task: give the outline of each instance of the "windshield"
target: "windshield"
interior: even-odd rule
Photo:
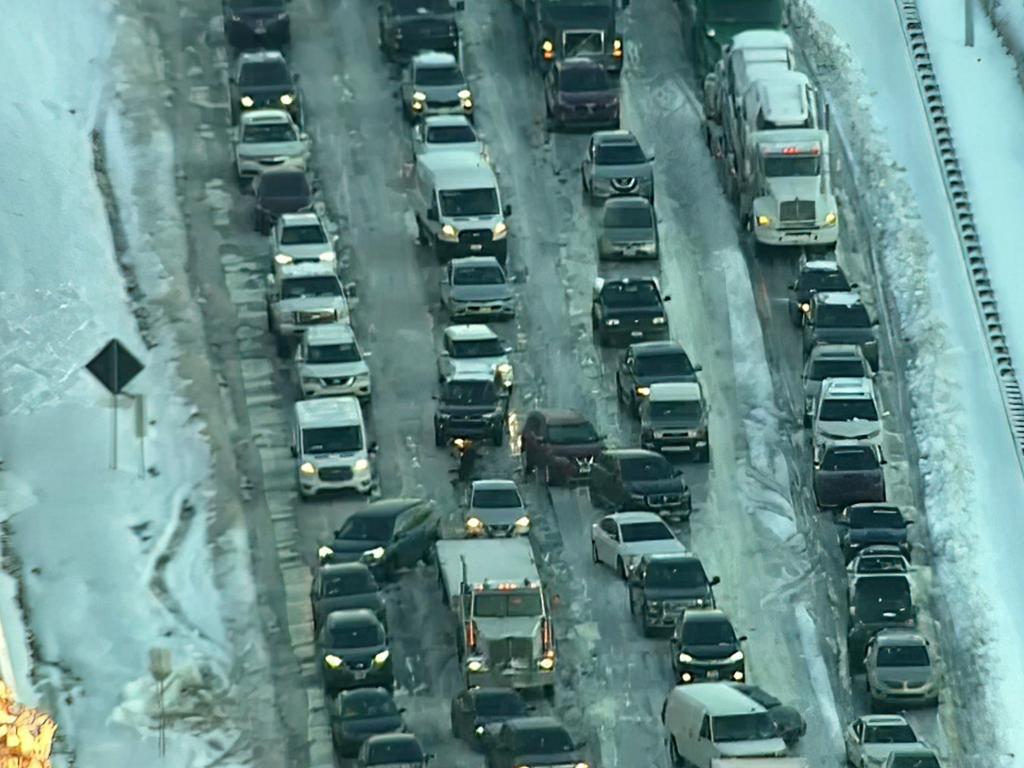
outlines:
[[[831,271],[821,270],[809,270],[800,277],[799,286],[801,292],[816,291],[820,292],[837,291],[847,291],[851,288],[845,276],[841,271],[835,270]]]
[[[321,227],[317,224],[303,225],[287,226],[282,230],[281,241],[281,245],[298,245],[326,243],[327,239],[325,234]]]
[[[781,3],[771,2],[771,0],[715,0],[706,5],[709,24],[740,24],[750,28],[777,28],[782,21]]]
[[[229,0],[228,5],[229,9],[234,11],[243,10],[259,9],[274,10],[284,10],[284,4],[285,0]]]
[[[610,82],[607,74],[603,68],[595,66],[584,68],[566,68],[561,71],[560,87],[561,91],[570,93],[583,92],[606,91],[610,90]]]
[[[707,587],[706,575],[700,562],[693,560],[686,561],[666,562],[652,561],[647,567],[646,585],[652,587],[675,587],[691,589]]]
[[[439,14],[447,14],[452,12],[452,7],[447,0],[393,0],[393,7],[396,14],[403,15],[415,14],[416,15]]]
[[[649,412],[652,419],[659,420],[675,420],[692,422],[698,420],[702,417],[702,410],[701,403],[697,401],[668,401],[664,402],[649,402]]]
[[[647,162],[647,158],[639,144],[615,143],[613,144],[598,144],[595,148],[595,162],[599,165],[623,165],[642,164]]]
[[[732,715],[712,718],[712,739],[716,742],[758,740],[772,739],[778,737],[778,729],[766,711],[746,714]]]
[[[321,594],[327,597],[338,597],[363,594],[377,591],[377,584],[369,572],[361,569],[350,573],[334,574],[326,576],[323,583]]]
[[[800,156],[769,155],[762,158],[765,176],[770,178],[813,177],[820,175],[820,157],[810,155]]]
[[[871,326],[866,309],[862,304],[855,303],[850,305],[819,305],[815,322],[820,327],[857,328],[866,328]]]
[[[624,543],[649,541],[670,540],[675,538],[671,530],[662,522],[653,522],[627,523],[620,526],[622,539]]]
[[[343,292],[340,283],[336,278],[329,276],[313,276],[311,277],[292,277],[284,279],[282,283],[281,294],[283,299],[288,299],[308,297],[342,296]]]
[[[673,477],[674,470],[668,460],[658,455],[649,457],[622,459],[620,465],[623,479],[628,482],[634,482],[666,479]]]
[[[306,362],[313,364],[350,363],[361,361],[360,353],[354,343],[341,344],[315,345],[308,347]]]
[[[727,621],[711,621],[695,620],[687,621],[682,622],[682,641],[689,645],[714,645],[733,646],[737,643],[733,629]]]
[[[611,228],[653,228],[652,210],[648,206],[638,205],[626,205],[606,206],[604,218],[604,226]]]
[[[581,444],[598,442],[598,435],[589,422],[582,423],[549,425],[547,432],[547,442],[554,444]]]
[[[490,285],[501,284],[505,283],[504,274],[499,266],[458,266],[453,269],[453,275],[452,279],[453,285]]]
[[[521,591],[506,591],[479,593],[475,596],[473,612],[476,617],[485,618],[526,617],[541,616],[543,612],[540,592],[533,590],[523,590]]]
[[[873,400],[866,398],[852,398],[848,399],[826,398],[822,402],[818,417],[823,421],[839,422],[859,420],[878,421],[878,414]]]
[[[601,298],[605,305],[611,308],[627,308],[648,306],[657,307],[660,303],[659,293],[653,281],[632,281],[630,282],[618,282],[605,284],[601,292]]]
[[[857,568],[857,573],[906,573],[906,562],[902,556],[892,555],[873,555],[862,557],[859,561]]]
[[[421,746],[415,738],[405,738],[371,743],[367,749],[367,764],[414,764],[423,762],[424,756]]]
[[[512,717],[525,715],[527,711],[525,703],[519,695],[511,691],[479,693],[475,698],[475,710],[477,715],[485,717],[507,716]]]
[[[416,69],[415,85],[432,86],[437,86],[460,85],[465,84],[465,79],[458,67],[421,67]]]
[[[912,743],[916,743],[917,739],[913,731],[909,725],[870,725],[865,727],[864,743],[869,744]]]
[[[363,447],[361,427],[357,426],[310,428],[302,429],[302,438],[303,454],[321,454],[358,451]]]
[[[930,665],[928,653],[925,647],[920,645],[909,645],[905,646],[880,646],[877,655],[877,666],[882,667],[926,667]]]
[[[427,129],[426,139],[427,143],[445,144],[452,143],[472,143],[477,141],[474,130],[468,125],[461,125],[457,126],[444,126],[432,127]]]
[[[827,451],[822,459],[821,468],[827,471],[863,471],[879,469],[878,461],[873,451],[866,447],[852,447],[835,449]]]
[[[462,216],[492,216],[499,213],[499,206],[497,193],[494,188],[482,188],[439,192],[440,204],[442,215],[455,217]]]
[[[902,529],[906,527],[905,520],[899,511],[891,510],[852,507],[849,511],[849,523],[851,528],[867,528]]]
[[[547,755],[574,751],[574,744],[566,731],[561,728],[544,728],[533,727],[516,731],[517,736],[515,753],[524,754]]]
[[[344,700],[342,716],[347,718],[364,717],[378,717],[395,716],[399,714],[398,709],[391,697],[377,696],[359,696]]]
[[[338,532],[337,538],[361,541],[379,542],[390,540],[393,531],[395,518],[375,515],[355,515],[347,520]]]
[[[936,757],[929,755],[920,756],[914,755],[900,755],[895,756],[891,764],[891,768],[941,768],[941,767]]]
[[[502,488],[500,489],[478,489],[473,492],[471,506],[475,508],[487,509],[517,507],[523,507],[523,502],[516,488]]]
[[[239,76],[239,84],[242,88],[249,87],[257,87],[278,86],[290,88],[291,80],[287,65],[282,61],[266,61],[262,62],[251,62],[244,65],[241,69]]]
[[[810,373],[810,379],[817,381],[821,381],[827,378],[860,378],[865,376],[866,370],[863,362],[859,359],[818,359],[812,366]]]
[[[277,124],[247,125],[243,137],[243,143],[293,142],[298,140],[297,131],[289,124],[275,123]]]
[[[500,357],[506,354],[503,342],[497,338],[463,341],[456,341],[451,343],[452,357],[457,358]]]
[[[263,197],[299,197],[304,198],[309,196],[309,187],[304,173],[299,172],[295,173],[265,173],[260,177],[259,194]]]
[[[637,355],[635,365],[636,373],[641,376],[659,376],[672,375],[689,376],[693,374],[694,370],[691,362],[686,354],[682,352],[673,352],[664,354],[650,355]]]
[[[384,634],[379,624],[346,621],[342,622],[328,622],[328,639],[333,648],[362,648],[383,645],[385,641]]]
[[[492,381],[448,381],[443,386],[443,401],[448,404],[467,406],[476,405],[492,405],[498,400]]]

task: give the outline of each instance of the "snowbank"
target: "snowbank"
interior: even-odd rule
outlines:
[[[1004,44],[1016,62],[1018,76],[1024,86],[1024,5],[1018,0],[980,0],[980,4],[989,20],[994,26]],[[976,16],[975,24],[979,21]]]

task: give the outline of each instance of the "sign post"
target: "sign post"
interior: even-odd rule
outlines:
[[[85,366],[113,396],[112,435],[112,445],[111,468],[117,470],[118,452],[117,442],[118,434],[117,414],[118,406],[118,396],[129,382],[143,370],[143,364],[136,358],[116,339],[112,339]]]
[[[145,455],[145,439],[146,429],[145,400],[144,395],[136,395],[134,400],[135,410],[135,428],[136,436],[139,441],[139,475],[140,479],[144,479],[146,470]]]
[[[968,47],[974,47],[975,43],[974,37],[974,17],[973,0],[964,0],[965,22],[965,45]]]

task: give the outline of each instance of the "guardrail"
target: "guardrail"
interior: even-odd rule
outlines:
[[[1007,419],[1015,443],[1018,463],[1024,473],[1024,398],[1007,343],[990,277],[976,226],[967,188],[962,174],[938,81],[933,69],[916,0],[895,0],[908,50],[928,122],[960,244],[966,272],[971,285],[975,304],[986,333],[991,360],[1000,390]]]

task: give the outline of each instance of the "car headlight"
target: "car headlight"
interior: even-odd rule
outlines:
[[[426,102],[427,96],[424,92],[420,91],[415,91],[412,95],[413,102]]]
[[[550,40],[544,40],[541,47],[543,52],[548,53],[552,53],[554,50],[554,43]]]
[[[738,650],[731,655],[728,660],[730,662],[738,662],[743,660],[744,656],[743,652]]]
[[[459,99],[464,100],[470,100],[472,95],[470,89],[462,89],[457,94]]]
[[[663,316],[659,316],[652,319],[652,324],[657,325],[662,325],[666,323],[666,318]]]
[[[317,472],[317,470],[314,464],[310,462],[305,462],[300,465],[299,470],[300,474],[310,477],[315,476]]]
[[[574,768],[590,768],[588,763],[584,762],[579,762],[574,765]]]
[[[809,312],[810,308],[809,302],[804,302],[799,305],[800,311],[805,314]]]
[[[474,729],[474,733],[478,736],[483,736],[485,732],[485,728],[482,726],[478,726]]]
[[[649,396],[650,392],[650,386],[638,386],[635,390],[636,394],[641,397],[645,397]]]
[[[344,664],[343,660],[339,657],[333,654],[329,654],[324,657],[324,663],[327,667],[332,669],[336,669],[340,668]]]
[[[555,659],[550,657],[542,657],[538,662],[538,667],[543,670],[549,671],[553,669],[555,665]]]
[[[242,107],[249,108],[253,107],[255,103],[253,98],[249,96],[242,96],[240,99],[240,103]]]
[[[486,665],[482,659],[470,659],[467,663],[467,670],[472,673],[481,672],[486,670]]]
[[[378,666],[382,666],[387,662],[390,657],[390,652],[388,649],[384,649],[376,654],[373,658],[373,663]]]
[[[357,459],[353,465],[353,469],[355,473],[362,473],[368,471],[370,467],[370,464],[367,458],[360,457],[362,458]]]
[[[829,212],[825,217],[824,222],[826,226],[832,226],[836,224],[838,220],[837,213],[835,212]]]
[[[277,264],[284,265],[289,264],[293,262],[293,257],[287,254],[283,253],[279,253],[275,255],[274,260]]]
[[[606,326],[612,327],[620,325],[620,320],[615,318],[610,318],[605,321]]]
[[[280,96],[280,103],[285,106],[289,106],[294,103],[295,99],[295,95],[287,93]]]
[[[737,670],[732,673],[732,677],[733,681],[738,682],[743,682],[745,675],[742,670]]]
[[[334,553],[333,549],[328,546],[324,545],[318,548],[318,555],[320,559],[325,559]]]
[[[648,610],[656,612],[660,610],[662,603],[659,601],[652,600],[647,602],[647,606]]]
[[[441,228],[440,233],[445,238],[453,241],[458,239],[458,231],[452,224],[444,224]]]
[[[764,214],[756,216],[756,222],[758,226],[766,227],[771,225],[772,221],[770,217]]]
[[[479,518],[475,517],[470,517],[465,521],[465,525],[467,530],[473,532],[478,532],[482,531],[484,527],[482,522]]]
[[[689,654],[685,653],[678,653],[678,661],[681,663],[688,663],[693,661],[693,657]]]
[[[362,558],[366,560],[380,561],[384,556],[385,552],[385,547],[379,546],[372,549],[367,550],[362,553]]]
[[[513,369],[511,364],[507,362],[502,362],[497,365],[495,369],[500,376],[502,380],[506,382],[512,379],[513,373]]]
[[[519,518],[515,521],[515,528],[521,532],[526,532],[531,527],[531,522],[528,516],[524,515]]]
[[[508,231],[507,225],[503,222],[498,222],[494,227],[492,233],[492,237],[496,240],[506,238]]]
[[[336,260],[336,255],[334,251],[325,251],[320,253],[318,257],[319,261],[324,262],[332,262]]]

